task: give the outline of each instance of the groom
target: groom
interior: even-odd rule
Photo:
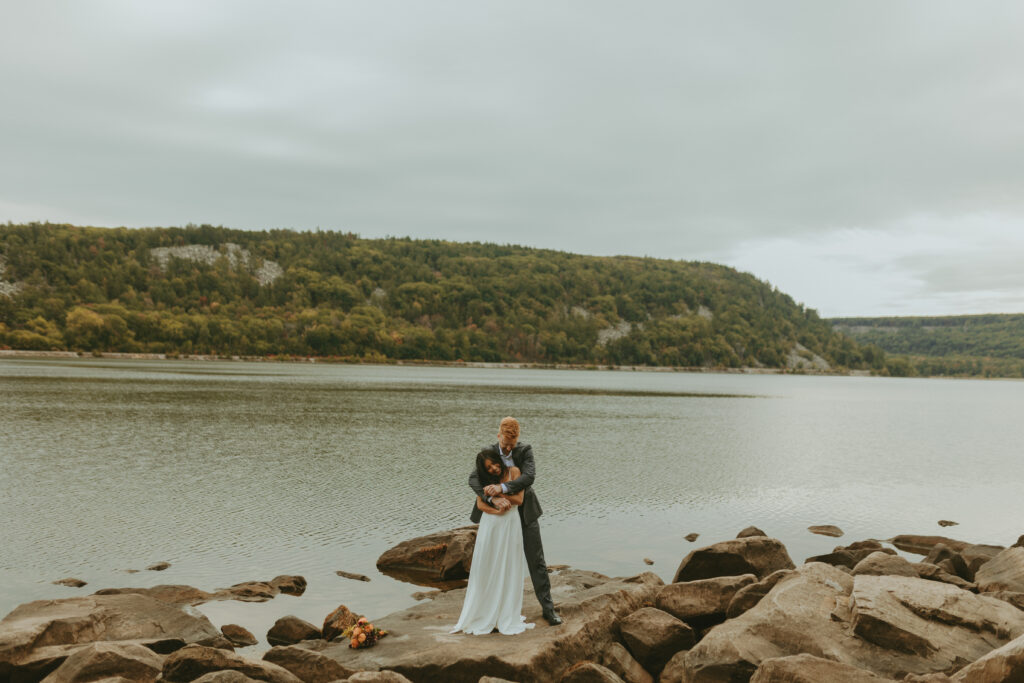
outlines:
[[[544,557],[538,517],[543,513],[532,487],[535,477],[535,464],[531,445],[518,443],[520,429],[518,421],[510,416],[501,420],[497,443],[489,447],[496,454],[500,456],[506,467],[516,466],[522,473],[516,480],[482,487],[475,468],[470,475],[469,484],[477,496],[499,510],[506,510],[512,505],[506,498],[491,498],[502,493],[514,494],[525,490],[523,503],[519,508],[524,544],[524,550],[535,594],[543,610],[543,617],[552,625],[562,624],[562,620],[555,610],[551,595],[550,582]],[[482,512],[474,506],[471,522],[480,523]]]

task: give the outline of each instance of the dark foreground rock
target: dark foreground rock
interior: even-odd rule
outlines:
[[[181,608],[143,595],[126,594],[34,601],[19,606],[0,621],[0,680],[18,679],[24,681],[40,680],[63,663],[70,655],[94,642],[125,641],[145,646],[158,653],[171,652],[189,643],[199,643],[230,647],[227,641],[205,616],[188,613]]]
[[[422,585],[435,585],[439,582],[463,580],[468,577],[477,530],[477,526],[467,526],[411,539],[401,543],[382,554],[377,561],[377,567],[381,572],[400,580],[405,580]]]
[[[616,638],[614,624],[651,601],[663,583],[655,574],[647,573],[625,579],[615,579],[582,570],[567,570],[552,576],[553,597],[565,622],[557,627],[549,626],[541,617],[540,608],[531,590],[524,590],[523,613],[536,627],[512,638],[498,634],[475,636],[447,633],[457,622],[466,590],[454,590],[406,610],[373,621],[391,634],[372,648],[353,650],[346,643],[305,642],[300,646],[318,651],[352,670],[394,670],[414,681],[443,681],[475,683],[485,674],[515,681],[555,681],[571,666],[582,661],[600,661],[603,653]]]
[[[44,679],[44,683],[82,683],[116,676],[132,681],[147,683],[156,679],[162,669],[164,657],[155,653],[147,647],[138,644],[117,642],[102,642],[86,645],[71,655],[55,670]]]
[[[252,679],[269,683],[302,683],[301,679],[285,669],[271,662],[254,660],[224,650],[196,645],[189,645],[168,656],[164,662],[161,679],[173,683],[188,683],[206,674],[227,670],[237,671]]]
[[[620,623],[620,633],[625,644],[631,654],[645,669],[653,674],[658,674],[671,657],[678,651],[690,648],[695,643],[695,635],[693,629],[685,623],[668,613],[653,607],[644,607],[622,619]]]

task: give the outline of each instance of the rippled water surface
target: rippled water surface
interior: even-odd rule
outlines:
[[[248,580],[266,580],[280,574],[303,574],[311,586],[304,597],[282,596],[266,604],[216,603],[201,608],[217,623],[240,622],[259,636],[280,616],[293,613],[316,623],[339,603],[375,617],[411,605],[416,587],[381,576],[374,561],[386,548],[416,535],[467,524],[473,497],[465,481],[477,448],[493,441],[499,417],[514,414],[523,424],[522,440],[534,444],[547,560],[613,575],[631,575],[649,568],[668,578],[691,545],[682,536],[700,532],[699,545],[729,538],[751,523],[784,541],[796,562],[849,541],[908,533],[944,533],[970,541],[1010,544],[1024,531],[1024,468],[1021,455],[1024,382],[622,372],[356,366],[227,362],[57,361],[0,360],[0,514],[0,615],[26,600],[80,595],[105,587],[185,583],[209,590]],[[847,532],[840,541],[808,534],[810,524],[837,524]],[[49,583],[71,575],[87,581],[87,588],[71,589]],[[173,563],[165,572],[125,573],[159,561]],[[370,575],[369,584],[339,578],[338,569]],[[955,519],[961,525],[942,531],[938,519]]]

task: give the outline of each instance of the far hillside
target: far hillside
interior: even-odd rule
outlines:
[[[631,257],[598,257],[507,245],[403,239],[367,239],[341,232],[244,231],[208,226],[178,228],[112,229],[46,224],[0,225],[0,346],[17,349],[257,356],[313,356],[362,361],[419,360],[635,365],[721,368],[760,367],[799,371],[886,370],[884,353],[875,347],[858,344],[786,294],[748,274],[718,264]]]
[[[925,317],[859,317],[830,319],[833,328],[865,344],[875,345],[890,354],[907,355],[918,368],[918,374],[957,374],[1019,377],[1024,374],[1024,314],[984,314],[976,315]]]

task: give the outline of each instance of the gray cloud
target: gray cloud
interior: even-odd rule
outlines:
[[[1020,88],[1024,7],[1014,2],[983,3],[656,2],[634,5],[590,0],[558,3],[474,1],[420,3],[387,1],[338,3],[178,2],[10,3],[0,9],[0,79],[7,104],[0,112],[0,220],[52,219],[111,225],[170,225],[203,222],[250,228],[280,227],[345,229],[371,236],[388,234],[511,242],[597,254],[634,253],[680,258],[735,254],[742,246],[776,239],[808,240],[851,228],[875,234],[905,230],[907,217],[930,215],[947,225],[984,212],[1024,217],[1024,89]],[[981,283],[908,260],[892,263],[910,278],[969,289]],[[931,283],[915,293],[927,309],[941,290]],[[775,265],[768,261],[745,263],[758,276],[769,277]],[[800,295],[825,311],[838,305]],[[1024,289],[1010,274],[1006,286]],[[874,262],[861,260],[866,277]]]

